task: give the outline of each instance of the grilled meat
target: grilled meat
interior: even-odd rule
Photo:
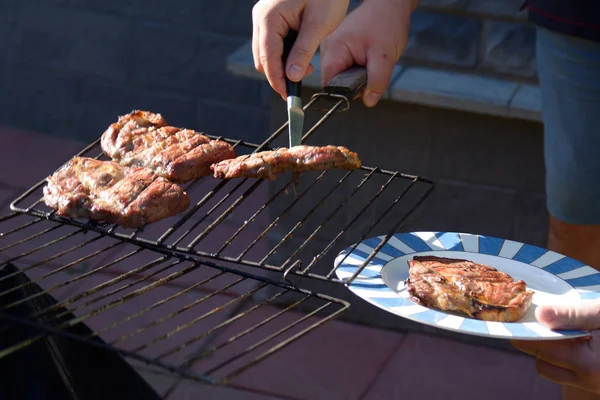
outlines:
[[[56,210],[57,215],[74,218],[84,218],[118,224],[126,228],[139,228],[146,224],[154,222],[182,212],[189,206],[190,200],[186,193],[177,185],[155,174],[148,168],[129,168],[112,161],[102,161],[85,157],[75,157],[47,179],[48,184],[43,188],[45,204]]]
[[[161,115],[145,111],[136,110],[126,115],[122,116],[103,133],[101,140],[101,146],[104,152],[115,161],[125,166],[150,168],[158,175],[177,183],[183,183],[211,174],[210,166],[214,163],[236,157],[235,152],[232,146],[221,140],[212,140],[206,136],[192,130],[169,126]]]
[[[408,262],[409,266],[409,277],[407,281],[407,287],[412,300],[418,304],[432,308],[463,313],[473,318],[490,321],[511,322],[519,320],[527,313],[532,301],[533,291],[527,289],[525,282],[521,280],[516,281],[508,274],[489,266],[459,259],[453,259],[431,256],[416,256]]]
[[[227,179],[245,177],[264,178],[273,181],[279,173],[290,171],[297,173],[308,171],[319,171],[336,168],[341,168],[345,170],[353,170],[361,167],[361,162],[356,153],[349,151],[346,147],[336,146],[314,146],[301,145],[293,147],[261,152],[222,161],[211,166],[214,178]]]

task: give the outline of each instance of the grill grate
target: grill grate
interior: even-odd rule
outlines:
[[[163,255],[99,233],[23,214],[12,214],[0,219],[0,290],[0,360],[26,347],[60,336],[117,352],[136,365],[140,363],[186,378],[209,383],[227,383],[258,363],[346,311],[350,306],[343,301],[272,281],[263,277],[208,261],[200,262],[181,256]],[[288,305],[279,308],[271,303],[293,295]],[[6,337],[20,338],[7,344]],[[268,289],[268,296],[256,296]],[[88,331],[77,330],[82,326],[89,327]],[[29,334],[14,334],[21,329]],[[296,311],[301,304],[303,313]]]
[[[246,178],[225,181],[207,177],[193,182],[185,187],[193,203],[185,213],[152,224],[141,230],[127,230],[120,227],[58,217],[41,200],[44,181],[39,182],[10,204],[12,210],[125,241],[167,255],[183,254],[197,260],[201,257],[224,262],[282,272],[285,276],[294,275],[342,283],[351,282],[429,195],[434,183],[426,178],[365,166],[358,170],[348,172],[337,170],[303,173],[295,194],[291,174],[280,176],[275,182]],[[348,109],[350,102],[343,96],[317,94],[304,106],[308,123],[312,117],[315,122],[303,137],[303,144],[317,144],[313,134],[333,115]],[[362,267],[351,277],[342,280],[336,277],[333,259],[344,249],[372,236],[381,236],[383,240],[373,245],[374,250],[366,254]],[[239,140],[223,139],[234,146],[238,155],[267,150],[286,137],[287,122],[259,146]],[[98,140],[84,149],[79,155],[104,159]]]

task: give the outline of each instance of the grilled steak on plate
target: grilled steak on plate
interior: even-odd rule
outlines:
[[[192,130],[169,126],[161,115],[145,111],[136,110],[126,115],[122,116],[103,133],[101,140],[101,146],[105,154],[124,166],[141,167],[151,168],[158,175],[177,183],[184,183],[211,174],[210,166],[214,163],[236,157],[235,152],[232,146],[221,140],[212,140],[206,136]]]
[[[146,224],[154,222],[182,212],[189,206],[190,200],[181,187],[153,173],[150,169],[125,167],[112,161],[102,161],[85,157],[75,157],[47,179],[48,184],[43,188],[45,204],[56,210],[57,215],[73,218],[83,218],[117,224],[126,228],[139,228]]]
[[[532,301],[533,291],[528,290],[523,280],[514,281],[510,275],[499,271],[492,267],[466,260],[429,256],[416,256],[408,262],[409,266],[409,277],[407,281],[407,288],[413,301],[426,307],[463,313],[473,318],[490,321],[511,322],[518,321],[527,313]]]
[[[274,180],[278,174],[288,171],[299,173],[307,171],[321,171],[336,168],[341,168],[345,170],[353,170],[361,167],[361,162],[356,153],[349,151],[346,147],[336,146],[314,146],[301,145],[293,147],[260,152],[222,161],[211,166],[214,178],[225,179],[244,177],[264,178],[270,180]]]

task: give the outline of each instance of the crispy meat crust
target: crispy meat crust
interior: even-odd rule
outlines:
[[[269,180],[274,180],[278,174],[288,171],[299,173],[307,171],[321,171],[336,168],[347,170],[353,170],[361,167],[361,162],[357,154],[341,146],[313,146],[302,145],[289,148],[282,148],[275,150],[261,152],[222,161],[211,166],[214,178],[225,179],[244,177],[263,178]]]
[[[102,161],[85,157],[75,157],[46,180],[48,184],[43,188],[46,205],[56,210],[57,215],[73,218],[83,218],[117,224],[126,228],[139,228],[146,224],[160,220],[184,211],[190,204],[189,198],[182,188],[145,168],[129,168],[112,161]]]
[[[531,306],[533,291],[527,289],[525,282],[521,280],[515,282],[509,274],[499,271],[492,267],[465,260],[428,256],[421,257],[417,256],[408,262],[409,266],[409,277],[407,281],[407,287],[412,300],[419,304],[432,308],[463,313],[473,318],[490,321],[511,322],[517,321],[523,317]]]
[[[233,147],[224,141],[212,140],[206,136],[192,130],[169,126],[161,115],[145,111],[136,110],[126,115],[122,116],[103,133],[101,140],[101,146],[105,154],[124,166],[151,168],[156,174],[177,183],[183,183],[211,174],[210,165],[220,161],[236,157]]]

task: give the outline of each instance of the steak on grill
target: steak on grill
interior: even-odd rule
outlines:
[[[183,183],[211,174],[210,166],[214,163],[236,157],[235,152],[232,146],[222,140],[212,140],[206,136],[192,130],[169,126],[161,115],[145,111],[134,110],[129,114],[122,116],[103,133],[101,140],[101,146],[105,154],[122,165],[126,166],[151,168],[158,175],[177,183]]]
[[[83,218],[117,224],[126,228],[139,228],[146,224],[154,222],[182,212],[190,205],[189,196],[177,185],[153,173],[150,169],[125,167],[112,161],[102,161],[85,157],[75,157],[47,179],[47,185],[43,188],[45,204],[56,210],[57,215],[73,218]]]
[[[527,289],[526,283],[522,280],[514,281],[511,276],[492,267],[466,260],[429,256],[416,256],[408,262],[409,268],[409,277],[407,281],[407,289],[413,301],[426,307],[463,313],[473,318],[490,321],[511,322],[517,321],[523,317],[531,306],[533,291]]]
[[[356,153],[350,151],[346,148],[341,146],[314,146],[301,145],[293,147],[260,152],[222,161],[211,166],[214,178],[225,179],[244,177],[264,178],[270,180],[274,180],[278,174],[288,171],[299,173],[307,171],[320,171],[337,168],[341,168],[345,170],[353,170],[361,167],[361,162]]]

